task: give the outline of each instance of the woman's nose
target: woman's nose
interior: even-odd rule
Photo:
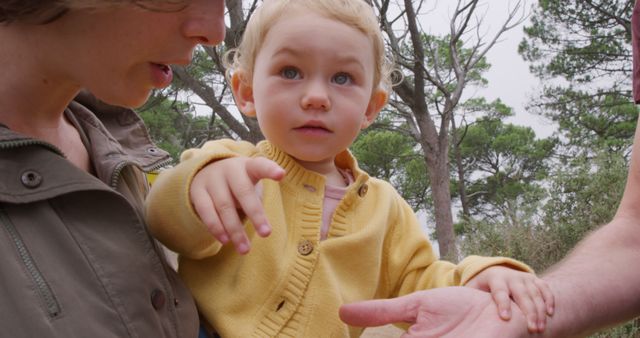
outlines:
[[[224,10],[224,0],[197,0],[191,1],[186,9],[188,17],[183,24],[182,30],[185,37],[196,40],[198,44],[213,46],[221,42],[224,38],[225,33]]]

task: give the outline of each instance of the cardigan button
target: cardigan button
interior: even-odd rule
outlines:
[[[28,170],[24,172],[23,172],[20,179],[21,179],[22,184],[26,187],[31,189],[36,188],[41,184],[43,179],[41,175],[37,172],[32,170]]]
[[[367,184],[363,184],[363,185],[359,187],[358,194],[360,197],[364,197],[367,194],[368,190],[368,186]]]
[[[298,245],[298,251],[301,255],[306,256],[310,254],[313,251],[314,247],[312,242],[308,240],[304,239],[305,240],[301,240]]]
[[[152,291],[151,296],[151,302],[154,309],[159,310],[163,308],[165,304],[166,300],[166,298],[164,292],[158,289],[156,289]]]

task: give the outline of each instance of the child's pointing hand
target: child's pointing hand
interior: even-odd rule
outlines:
[[[191,184],[190,197],[197,214],[214,237],[224,244],[231,240],[239,254],[246,254],[250,249],[250,244],[245,231],[242,219],[244,215],[253,223],[257,233],[264,238],[271,233],[271,227],[266,217],[260,197],[256,192],[256,186],[261,179],[281,180],[286,172],[273,161],[263,158],[234,157],[213,162],[202,169],[196,174]]]

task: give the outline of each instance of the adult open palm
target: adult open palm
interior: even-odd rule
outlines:
[[[390,299],[365,301],[343,305],[340,309],[340,318],[346,323],[353,326],[366,327],[378,326],[393,323],[411,323],[410,327],[402,336],[403,338],[416,337],[426,338],[431,337],[474,337],[478,338],[511,337],[528,337],[526,321],[516,304],[512,304],[513,314],[511,320],[507,321],[500,319],[497,308],[489,293],[465,287],[447,287],[416,292],[402,297]]]

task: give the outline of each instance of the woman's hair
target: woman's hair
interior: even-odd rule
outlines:
[[[374,88],[379,85],[388,90],[391,84],[392,60],[386,55],[384,42],[378,21],[371,6],[363,0],[264,0],[263,5],[257,9],[251,17],[243,34],[242,39],[238,47],[227,52],[224,59],[227,69],[227,78],[231,76],[234,70],[241,69],[246,72],[248,78],[252,77],[256,57],[269,30],[282,15],[292,8],[302,8],[326,17],[346,24],[357,29],[369,37],[373,44],[374,61],[375,63]]]
[[[32,23],[45,24],[53,21],[65,14],[68,10],[74,9],[101,8],[126,4],[135,4],[143,8],[162,11],[172,11],[182,9],[186,0],[5,0],[0,2],[0,24],[19,21]]]

